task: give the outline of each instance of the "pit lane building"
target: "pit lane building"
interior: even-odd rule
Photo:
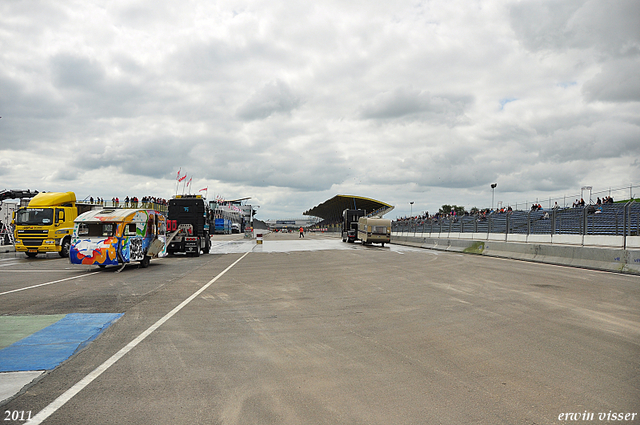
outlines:
[[[394,209],[394,206],[374,199],[352,195],[337,195],[328,200],[304,212],[303,215],[317,217],[323,220],[312,226],[316,228],[325,228],[329,231],[339,231],[341,227],[343,210],[347,209],[360,209],[365,210],[366,214],[371,216],[376,215],[381,217]]]

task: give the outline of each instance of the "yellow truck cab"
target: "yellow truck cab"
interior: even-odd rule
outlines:
[[[91,205],[76,204],[76,197],[74,192],[44,192],[37,195],[31,199],[27,207],[20,208],[15,212],[14,219],[15,230],[14,234],[16,252],[25,252],[27,256],[33,258],[39,253],[58,252],[61,257],[68,257],[75,218],[80,214],[91,209]]]

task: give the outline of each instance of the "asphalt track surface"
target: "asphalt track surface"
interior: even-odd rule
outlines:
[[[214,237],[214,253],[196,258],[177,256],[153,261],[147,270],[131,265],[123,271],[78,268],[59,258],[25,259],[19,254],[0,254],[0,315],[47,315],[77,313],[123,313],[122,317],[80,352],[40,378],[2,406],[0,412],[31,412],[37,423],[66,424],[556,424],[561,413],[595,413],[594,419],[579,423],[640,423],[637,414],[633,421],[598,420],[598,413],[640,413],[640,278],[635,276],[396,246],[366,247],[322,235],[268,235],[262,246],[234,237]]]

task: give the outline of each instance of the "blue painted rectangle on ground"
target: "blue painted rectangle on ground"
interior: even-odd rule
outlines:
[[[57,322],[16,342],[0,351],[0,372],[51,370],[85,346],[123,315],[122,313],[106,313],[84,314],[73,313],[67,315]]]

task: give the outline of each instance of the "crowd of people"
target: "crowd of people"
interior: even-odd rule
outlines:
[[[127,196],[122,200],[118,197],[112,197],[110,205],[106,204],[103,198],[90,196],[87,200],[91,204],[95,204],[112,207],[130,208],[145,207],[151,207],[155,205],[168,205],[168,201],[162,198],[149,196],[145,196],[140,199],[135,196]]]
[[[454,210],[449,213],[445,214],[441,212],[431,215],[427,212],[412,216],[397,217],[394,222],[421,222],[429,221],[437,223],[439,219],[453,219],[455,222],[460,215],[469,216],[474,216],[481,220],[492,214],[496,214],[511,213],[513,210],[511,206],[499,208],[494,210],[489,208],[481,210],[474,208],[470,211],[465,211],[461,214]],[[602,205],[607,204],[614,204],[614,199],[610,195],[602,198],[598,197],[596,203],[591,205],[596,213],[602,212]],[[572,206],[574,208],[586,207],[587,204],[582,197],[580,200],[576,199]],[[533,213],[538,211],[545,212],[541,204],[536,202],[532,204],[530,209]],[[556,210],[561,208],[556,201],[552,209]]]

